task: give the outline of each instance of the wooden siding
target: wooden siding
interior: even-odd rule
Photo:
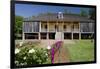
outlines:
[[[80,23],[80,28],[81,32],[94,32],[94,23]]]
[[[49,23],[49,31],[51,32],[55,32],[56,31],[55,27],[56,23]]]
[[[58,23],[57,27],[58,25],[58,32],[64,31],[63,30],[63,22],[59,22],[61,23]]]
[[[23,28],[24,32],[30,33],[31,32],[39,32],[39,22],[24,22],[23,24]]]
[[[67,22],[68,23],[64,23],[64,24],[66,27],[66,29],[64,29],[64,32],[72,32],[72,24]]]
[[[77,22],[78,23],[73,23],[73,32],[79,32],[79,23]]]

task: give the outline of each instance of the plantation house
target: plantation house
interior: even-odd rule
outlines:
[[[92,20],[87,17],[82,16],[74,14],[67,14],[60,12],[58,13],[47,14],[43,14],[36,16],[34,16],[29,18],[25,18],[23,22],[23,40],[28,39],[38,39],[40,40],[45,39],[43,40],[50,39],[63,39],[61,40],[70,39],[90,39],[92,35],[92,39],[94,35],[94,25],[95,25],[93,20]]]

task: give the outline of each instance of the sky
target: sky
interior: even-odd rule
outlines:
[[[36,5],[32,4],[34,5],[30,4],[15,4],[15,15],[17,15],[25,17],[29,17],[39,15],[41,13],[45,13],[49,12],[53,13],[64,12],[66,10],[71,12],[72,13],[79,14],[81,9],[87,10],[85,11],[88,12],[89,10],[89,8],[85,8],[75,7],[69,7],[65,6],[67,7],[63,6],[57,6],[43,5]]]

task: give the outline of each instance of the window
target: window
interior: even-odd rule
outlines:
[[[57,28],[56,24],[55,26],[55,30]]]
[[[64,25],[63,28],[66,29],[66,25]]]
[[[58,25],[55,25],[55,30],[60,31],[58,29]]]
[[[47,25],[45,25],[45,29],[47,29]]]
[[[43,28],[43,24],[41,24],[41,28]]]
[[[71,28],[72,32],[74,28],[74,25],[72,25]]]
[[[62,12],[58,12],[58,17],[59,19],[63,19],[64,17],[63,18],[63,13]]]

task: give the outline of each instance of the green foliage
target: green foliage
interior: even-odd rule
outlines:
[[[22,29],[23,17],[19,16],[15,16],[15,29],[14,29],[16,37],[21,36],[18,34],[22,34]]]
[[[81,9],[80,15],[83,16],[88,16],[87,12],[83,9]]]
[[[93,9],[89,9],[89,14],[91,19],[95,20],[95,14],[96,16],[95,11],[95,9],[91,8]]]
[[[68,10],[66,9],[64,9],[64,13],[68,14]]]
[[[18,47],[15,51],[15,63],[17,66],[20,65],[26,65],[39,64],[46,64],[51,63],[49,57],[48,56],[47,49],[41,48],[37,48],[33,46],[29,47],[22,47],[18,49]],[[17,50],[17,54],[16,52]]]
[[[67,14],[73,14],[70,10],[64,9],[64,13]]]

